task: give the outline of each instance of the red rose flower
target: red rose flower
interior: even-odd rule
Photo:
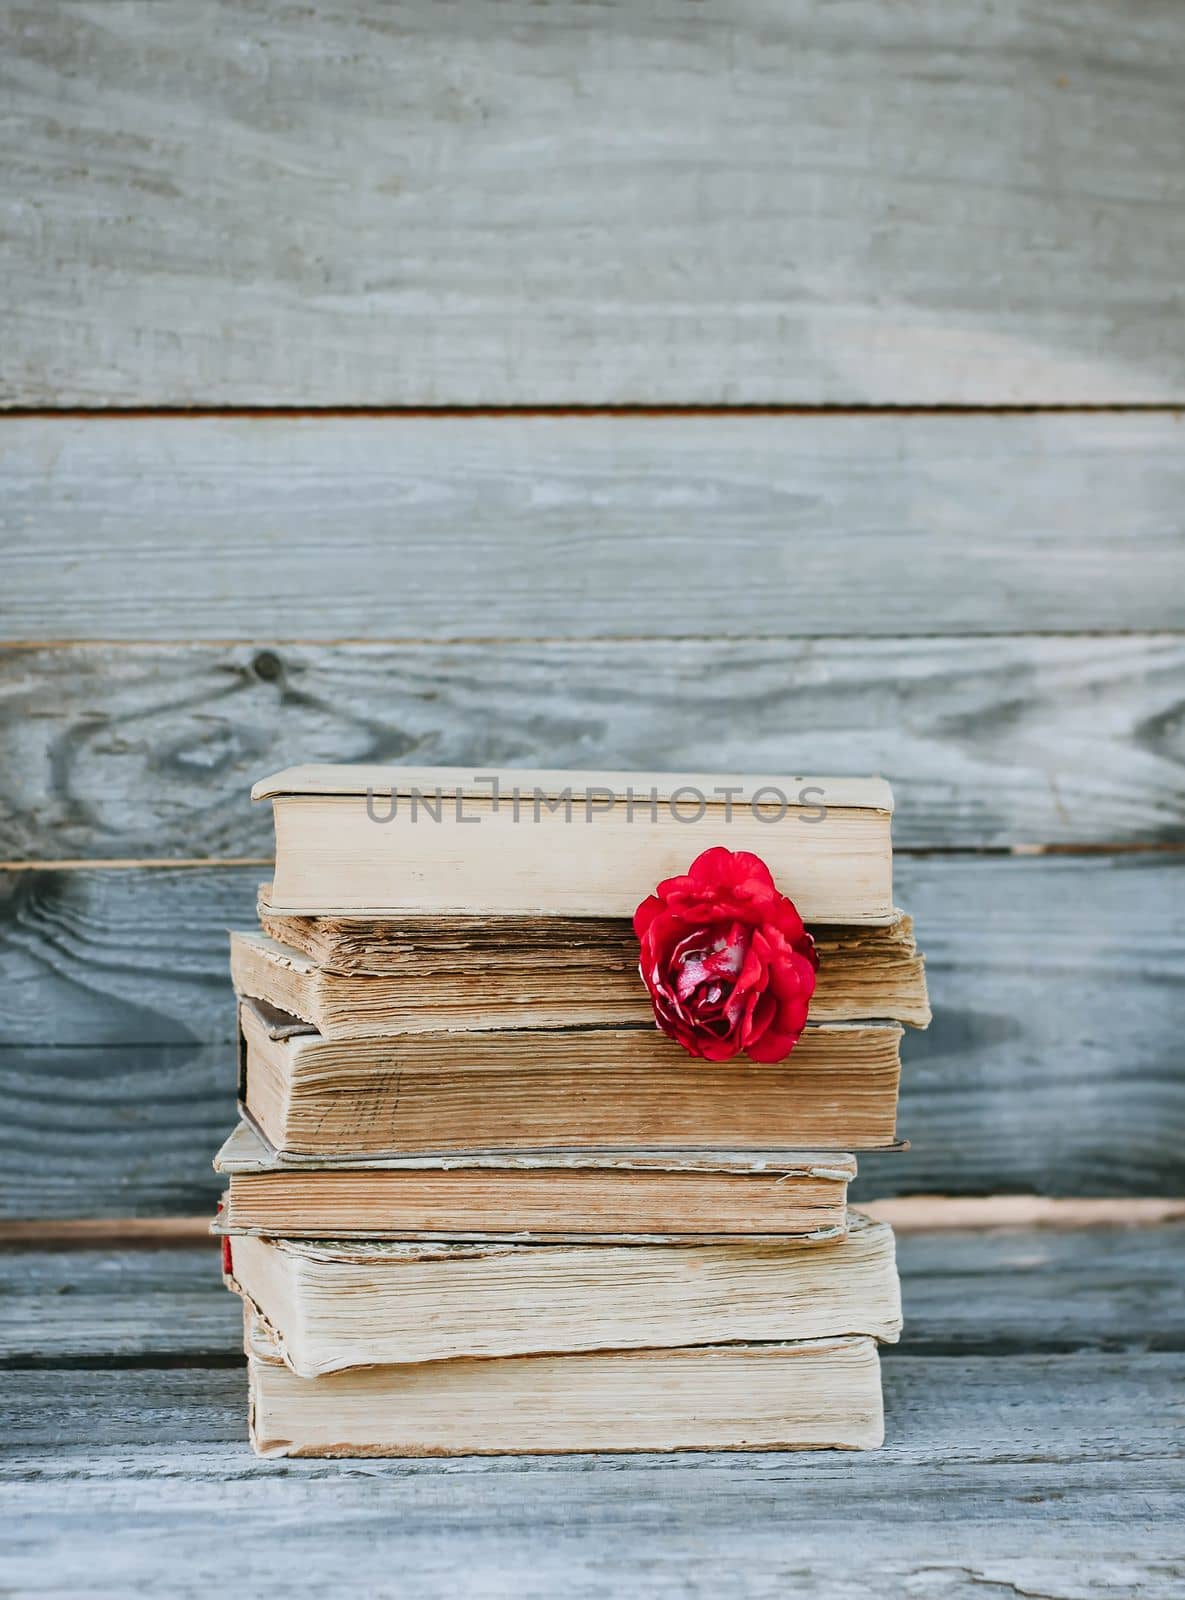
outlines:
[[[806,1022],[818,964],[816,949],[792,901],[778,891],[767,866],[758,856],[717,846],[702,853],[683,876],[666,880],[635,910],[634,927],[640,941],[640,973],[650,993],[658,1027],[692,1055],[715,1061],[728,1060],[743,1051],[754,1061],[773,1064],[790,1054]]]

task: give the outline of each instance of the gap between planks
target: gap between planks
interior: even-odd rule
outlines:
[[[1021,1230],[1155,1227],[1185,1221],[1185,1198],[1053,1198],[1030,1195],[1003,1195],[980,1197],[949,1197],[921,1195],[872,1202],[855,1208],[892,1225],[900,1233],[948,1230]],[[46,1249],[179,1246],[192,1245],[215,1247],[206,1217],[145,1217],[141,1218],[34,1219],[0,1222],[0,1248]]]
[[[1016,857],[1128,855],[1185,855],[1185,844],[1173,841],[1129,841],[1125,842],[1040,843],[976,846],[899,846],[894,849],[895,858]],[[36,860],[0,860],[0,872],[61,872],[111,870],[198,870],[252,867],[274,868],[274,857],[163,857],[159,858],[75,858]]]
[[[286,649],[362,649],[382,650],[558,647],[702,645],[719,641],[699,631],[687,634],[624,634],[427,634],[321,636],[191,637],[172,635],[152,638],[58,637],[0,637],[0,652],[11,653],[56,650],[116,650],[129,652],[168,649],[253,649],[259,651]],[[1145,640],[1174,641],[1185,637],[1185,630],[1166,627],[1078,627],[1068,630],[1023,627],[1009,632],[965,631],[952,636],[949,631],[915,630],[876,634],[826,635],[755,632],[745,635],[746,645],[833,642],[867,637],[880,644],[946,641],[954,637],[959,641],[1050,640]]]
[[[394,405],[329,403],[322,405],[120,405],[85,407],[23,406],[0,407],[0,420],[113,420],[233,418],[287,419],[370,418],[404,419],[597,416],[650,417],[751,416],[820,417],[869,416],[1004,416],[1017,415],[1161,413],[1178,417],[1185,408],[1185,397],[1173,400],[1118,402],[1042,402],[894,404],[757,402],[733,404],[689,403],[650,404],[641,402],[489,405]]]

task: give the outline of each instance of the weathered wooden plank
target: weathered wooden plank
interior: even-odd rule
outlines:
[[[1137,1196],[1055,1197],[1019,1193],[1006,1195],[909,1195],[862,1202],[864,1212],[891,1225],[897,1234],[933,1232],[1071,1231],[1085,1229],[1135,1229],[1161,1227],[1185,1222],[1185,1198]],[[192,1213],[184,1216],[93,1217],[0,1219],[0,1250],[23,1249],[36,1251],[189,1248],[210,1243],[210,1217]]]
[[[872,1455],[707,1455],[343,1463],[254,1461],[244,1441],[245,1391],[241,1373],[209,1370],[30,1372],[7,1375],[8,1424],[0,1454],[0,1502],[6,1515],[6,1580],[20,1592],[206,1594],[226,1577],[228,1552],[209,1530],[225,1521],[228,1489],[234,1497],[234,1559],[257,1567],[286,1592],[312,1595],[339,1581],[347,1534],[351,1581],[368,1592],[391,1593],[390,1573],[418,1594],[549,1595],[781,1595],[792,1578],[795,1592],[846,1600],[866,1592],[913,1592],[970,1597],[995,1592],[1097,1597],[1134,1593],[1174,1600],[1185,1572],[1179,1546],[1179,1513],[1185,1478],[1175,1412],[1185,1367],[1179,1355],[896,1359],[885,1367],[888,1443]]]
[[[697,1600],[726,1595],[751,1600],[782,1600],[788,1591],[811,1600],[859,1600],[866,1595],[926,1595],[952,1600],[1040,1596],[1055,1600],[1178,1600],[1185,1571],[1173,1518],[1176,1473],[1165,1487],[1160,1465],[993,1467],[897,1468],[896,1486],[880,1476],[871,1490],[867,1460],[848,1458],[833,1468],[817,1455],[774,1466],[753,1464],[749,1480],[722,1486],[712,1467],[688,1475],[683,1464],[576,1458],[567,1471],[524,1481],[515,1476],[472,1479],[455,1468],[418,1477],[392,1473],[388,1463],[334,1463],[333,1475],[307,1482],[305,1473],[277,1479],[267,1467],[222,1453],[235,1503],[229,1511],[225,1486],[190,1480],[179,1450],[173,1468],[146,1482],[15,1484],[0,1489],[8,1524],[6,1571],[16,1594],[207,1597],[244,1569],[286,1595],[315,1598],[340,1587],[346,1561],[351,1586],[376,1597],[412,1592],[426,1600],[450,1600],[459,1590],[480,1600],[551,1600],[556,1595],[603,1600],[626,1593],[652,1600]]]
[[[212,1156],[234,1123],[235,1065],[228,1045],[135,1047],[114,1045],[105,1048],[0,1050],[0,1089],[7,1111],[0,1130],[5,1176],[0,1192],[0,1216],[24,1217],[212,1215],[221,1187],[211,1168]]]
[[[1166,414],[792,416],[10,419],[0,430],[0,529],[6,546],[0,639],[373,640],[790,637],[1180,629],[1185,572],[1185,453],[1176,417]],[[688,654],[648,654],[629,698],[661,688],[668,672],[687,686]],[[381,744],[391,716],[370,701],[363,726]],[[812,686],[808,647],[799,647],[798,683]],[[719,692],[701,673],[693,687],[710,704]],[[918,664],[903,672],[918,690]]]
[[[48,872],[9,871],[0,877],[0,984],[8,983],[0,1045],[81,1046],[181,1045],[202,1042],[230,1042],[236,1036],[229,976],[228,927],[254,924],[256,888],[265,868],[91,869]]]
[[[1064,1048],[1096,1040],[1101,1060],[1127,1025],[1126,1045],[1160,1037],[1161,1017],[1138,1029],[1138,1015],[1163,1009],[1174,988],[1185,947],[1185,850],[1117,854],[897,857],[893,897],[913,915],[937,1011],[950,1012],[977,992],[984,1010],[994,1001],[1015,1019],[1013,1038],[1038,1025],[1028,1013],[1049,1014],[1060,1031],[1089,991],[1100,998]],[[237,1035],[230,992],[228,927],[254,925],[256,888],[267,867],[202,865],[189,867],[11,870],[0,873],[0,988],[5,996],[0,1045],[89,1046],[231,1042]],[[937,1021],[928,1034],[908,1033],[907,1046],[913,1057],[941,1030]]]
[[[906,1355],[1103,1350],[1175,1350],[1185,1348],[1185,1289],[1179,1268],[1185,1241],[1185,1226],[1172,1225],[1161,1228],[1083,1228],[1060,1232],[1025,1229],[984,1232],[953,1230],[897,1234],[897,1258],[902,1281],[906,1326],[900,1350]],[[883,1356],[895,1360],[898,1351],[885,1347]]]
[[[376,646],[72,646],[0,651],[0,740],[10,755],[0,774],[0,860],[267,857],[272,851],[271,809],[246,800],[252,781],[302,755],[338,760],[738,771],[882,771],[896,788],[896,848],[1185,841],[1185,638],[1133,636],[698,641]]]
[[[5,1314],[0,1330],[0,1363],[13,1367],[161,1362],[202,1364],[237,1361],[242,1348],[242,1310],[240,1302],[223,1287],[218,1241],[210,1239],[200,1246],[130,1249],[15,1250],[0,1252],[0,1288]]]
[[[1145,402],[1185,394],[1178,265],[1185,250],[1185,182],[1177,156],[1185,74],[1185,21],[1171,0],[1126,7],[1086,0],[1070,16],[1049,1],[914,6],[888,15],[870,0],[836,8],[752,0],[692,16],[663,0],[606,8],[510,0],[496,8],[332,3],[299,13],[276,0],[254,5],[158,3],[149,6],[7,5],[3,8],[6,349],[3,396],[11,405],[614,402]]]
[[[904,1193],[1179,1194],[1185,1187],[1185,1088],[1179,1068],[1179,1000],[1185,931],[1184,856],[1169,853],[1104,857],[908,858],[899,860],[897,898],[915,913],[936,1017],[928,1032],[905,1037],[900,1129],[914,1144],[905,1156],[863,1156],[854,1200]],[[168,1215],[207,1210],[217,1190],[206,1163],[232,1119],[232,1016],[223,929],[252,916],[255,868],[15,873],[7,875],[0,925],[0,1086],[7,1112],[0,1130],[0,1157],[9,1179],[0,1207],[6,1216]]]
[[[861,1208],[876,1220],[888,1222],[897,1234],[950,1230],[1034,1231],[1097,1228],[1148,1228],[1185,1222],[1185,1197],[1151,1196],[1059,1197],[1019,1193],[963,1196],[914,1194],[864,1202]],[[43,1222],[32,1219],[0,1227],[0,1243],[47,1248],[145,1241],[187,1243],[200,1242],[204,1234],[200,1218],[143,1218],[132,1221],[94,1218]]]
[[[1089,1228],[1063,1232],[947,1230],[899,1235],[897,1251],[907,1321],[901,1346],[884,1348],[883,1357],[896,1362],[899,1355],[1185,1349],[1185,1287],[1180,1274],[1185,1226],[1140,1229]],[[217,1247],[213,1239],[204,1247],[108,1249],[20,1250],[0,1252],[0,1299],[6,1312],[0,1330],[0,1361],[12,1367],[120,1363],[200,1363],[233,1358],[242,1346],[240,1303],[223,1288]]]
[[[886,1416],[895,1418],[883,1452],[863,1457],[884,1484],[893,1481],[889,1464],[970,1465],[985,1462],[1154,1462],[1182,1473],[1182,1445],[1175,1404],[1185,1364],[1180,1353],[979,1356],[975,1357],[897,1356],[885,1362]],[[59,1464],[46,1464],[46,1478],[136,1476],[135,1454],[143,1448],[149,1475],[157,1448],[173,1439],[218,1447],[224,1465],[240,1440],[245,1454],[245,1372],[181,1366],[155,1370],[24,1370],[5,1377],[8,1425],[0,1445],[0,1476],[19,1477],[27,1453],[53,1445]],[[757,1459],[709,1453],[678,1458],[679,1473],[730,1482],[735,1494],[757,1476],[773,1477],[784,1485],[798,1476],[794,1455],[776,1454]],[[536,1474],[524,1461],[506,1464],[506,1472],[481,1474],[487,1480],[565,1477],[562,1459],[543,1457]],[[447,1468],[408,1462],[393,1475],[429,1480]],[[207,1476],[211,1452],[191,1465],[194,1478]],[[841,1454],[815,1457],[830,1468],[849,1459]],[[662,1457],[643,1457],[638,1464],[641,1475]],[[292,1477],[334,1475],[301,1469]],[[764,1458],[767,1474],[753,1471]],[[952,1513],[934,1508],[940,1521]],[[261,1477],[270,1464],[256,1464]]]

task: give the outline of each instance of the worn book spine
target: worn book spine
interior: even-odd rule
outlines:
[[[466,1360],[358,1369],[313,1379],[299,1378],[280,1361],[265,1330],[257,1324],[248,1333],[251,1440],[257,1453],[267,1456],[427,1456],[635,1451],[818,1449],[871,1449],[883,1443],[883,1410],[876,1345],[872,1339],[856,1338],[781,1344]]]
[[[846,1172],[818,1170],[808,1175],[608,1170],[465,1169],[418,1173],[323,1168],[231,1175],[219,1229],[281,1237],[557,1241],[650,1240],[657,1236],[702,1239],[750,1237],[809,1237],[821,1241],[841,1237],[846,1230]]]
[[[401,1154],[473,1150],[622,1149],[873,1149],[895,1145],[901,1026],[887,1024],[810,1026],[784,1063],[754,1063],[741,1056],[720,1064],[696,1060],[651,1028],[636,1030],[521,1030],[331,1040],[267,1016],[254,1004],[241,1006],[245,1108],[275,1149],[296,1154]]]
[[[359,1241],[356,1245],[238,1236],[234,1244],[232,1284],[267,1321],[285,1364],[304,1378],[353,1367],[484,1357],[758,1342],[864,1335],[895,1342],[901,1330],[901,1306],[892,1230],[854,1215],[848,1236],[824,1247],[797,1239],[703,1244],[668,1239],[649,1244],[493,1244]]]
[[[264,911],[264,925],[272,935],[238,931],[231,933],[231,969],[237,993],[267,1002],[310,1023],[325,1037],[367,1037],[393,1032],[467,1028],[597,1026],[650,1022],[651,1000],[638,972],[638,941],[629,925],[587,919],[581,930],[604,926],[612,936],[598,939],[582,931],[576,943],[549,942],[536,931],[532,943],[487,919],[481,935],[447,939],[447,922],[420,933],[404,924],[369,921],[351,935],[347,921],[320,928],[317,919],[276,917]],[[879,1018],[925,1027],[929,1020],[923,962],[901,917],[892,929],[830,931],[815,938],[821,962],[810,1014],[815,1023]],[[356,969],[358,961],[380,970]]]
[[[280,914],[425,912],[555,916],[627,917],[658,882],[686,871],[694,856],[715,844],[759,854],[807,920],[884,925],[893,919],[890,829],[891,793],[880,780],[670,778],[659,784],[646,775],[502,773],[489,775],[501,788],[484,788],[482,776],[445,769],[429,772],[306,767],[256,785],[255,796],[273,800],[276,844],[273,908]]]

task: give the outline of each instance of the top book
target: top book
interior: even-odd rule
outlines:
[[[824,778],[334,765],[292,767],[254,785],[252,798],[273,800],[277,860],[270,899],[275,914],[629,916],[661,880],[683,874],[700,852],[717,845],[758,854],[807,922],[883,924],[893,920],[890,786],[880,778]]]

